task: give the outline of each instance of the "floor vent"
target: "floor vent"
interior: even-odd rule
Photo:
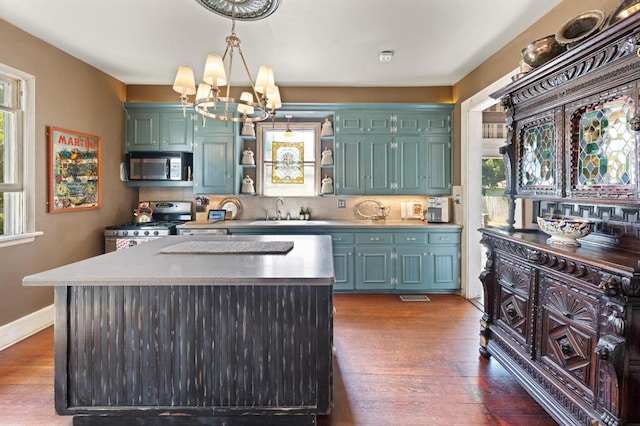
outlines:
[[[431,300],[425,295],[399,295],[400,299],[404,302],[427,302]]]

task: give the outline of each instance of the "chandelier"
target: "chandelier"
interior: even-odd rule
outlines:
[[[184,115],[189,104],[188,96],[195,94],[194,107],[195,111],[203,116],[223,121],[244,122],[250,123],[262,121],[275,114],[275,110],[282,106],[279,89],[275,84],[273,69],[267,65],[260,66],[255,81],[252,77],[240,46],[240,40],[236,35],[235,28],[236,20],[254,20],[261,19],[273,13],[280,4],[280,0],[195,0],[209,10],[223,16],[230,17],[232,21],[231,34],[225,38],[226,48],[223,55],[209,54],[206,60],[202,83],[196,89],[193,69],[188,66],[179,66],[172,89],[179,93]],[[251,91],[242,92],[238,99],[231,97],[231,77],[234,64],[234,56],[237,52],[250,83]]]

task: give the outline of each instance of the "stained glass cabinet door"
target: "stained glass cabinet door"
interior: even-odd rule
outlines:
[[[542,113],[527,119],[523,119],[518,122],[518,128],[516,132],[517,162],[516,179],[517,191],[519,195],[525,195],[530,197],[541,196],[562,196],[562,183],[563,169],[561,136],[562,110],[558,109]]]
[[[638,133],[632,130],[631,121],[637,113],[637,92],[633,84],[611,90],[609,95],[583,101],[581,107],[567,109],[571,126],[567,126],[570,133],[567,138],[570,142],[568,157],[571,161],[571,167],[568,171],[568,178],[571,183],[569,191],[573,197],[606,199],[623,201],[638,198]]]

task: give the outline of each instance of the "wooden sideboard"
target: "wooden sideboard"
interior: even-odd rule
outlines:
[[[488,259],[485,271],[481,275],[485,293],[485,310],[481,323],[481,354],[486,357],[493,356],[511,372],[543,407],[562,425],[615,425],[640,423],[640,406],[636,403],[640,398],[640,273],[639,256],[633,252],[611,251],[598,247],[557,248],[546,245],[546,236],[536,232],[512,232],[484,229],[482,243],[488,248]]]
[[[517,378],[536,400],[562,425],[615,426],[640,424],[640,226],[640,180],[639,175],[640,123],[640,12],[603,29],[598,33],[492,95],[501,101],[506,111],[507,139],[502,151],[505,159],[507,182],[506,196],[514,201],[518,198],[534,201],[534,216],[558,215],[591,220],[594,224],[594,232],[581,240],[581,247],[559,247],[546,244],[547,235],[534,229],[515,230],[513,202],[507,230],[482,229],[482,242],[488,249],[487,265],[480,278],[484,286],[485,310],[481,325],[481,355],[492,356]]]

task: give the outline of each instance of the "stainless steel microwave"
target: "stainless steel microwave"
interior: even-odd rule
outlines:
[[[179,181],[187,181],[192,179],[192,154],[179,152],[173,153],[162,153],[130,152],[128,162],[130,180],[156,180]]]

